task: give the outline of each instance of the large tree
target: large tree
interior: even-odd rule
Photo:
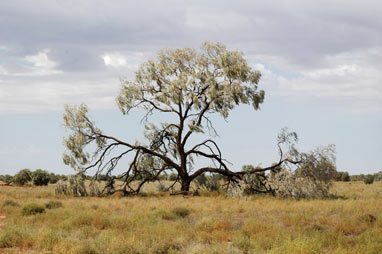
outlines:
[[[128,168],[120,177],[124,180],[123,191],[127,193],[138,193],[144,183],[157,179],[159,175],[167,171],[177,172],[177,181],[181,183],[181,191],[188,191],[193,180],[200,175],[208,172],[224,175],[228,181],[238,182],[247,174],[252,174],[275,170],[285,162],[296,162],[289,156],[284,155],[280,145],[296,138],[295,133],[283,133],[279,138],[280,160],[269,167],[240,171],[231,170],[214,138],[215,131],[210,117],[215,114],[227,118],[234,107],[240,104],[250,104],[257,111],[264,98],[264,91],[257,88],[261,76],[260,72],[252,69],[241,52],[228,50],[223,44],[206,42],[200,51],[189,48],[179,49],[167,49],[160,52],[156,59],[147,61],[136,72],[134,80],[122,80],[122,87],[117,98],[119,108],[125,116],[133,109],[145,109],[144,122],[146,141],[132,143],[103,133],[88,116],[88,110],[85,105],[75,106],[66,106],[64,116],[65,126],[72,132],[64,140],[67,150],[63,156],[64,163],[81,172],[96,167],[98,174],[105,173],[110,176],[122,157],[132,158]],[[211,164],[197,169],[194,161],[195,157],[203,157],[211,160]],[[152,122],[151,114],[168,114],[170,122]],[[191,137],[200,133],[206,137],[202,142],[197,142]],[[86,147],[94,147],[94,152],[88,152]],[[122,152],[116,154],[113,150]]]

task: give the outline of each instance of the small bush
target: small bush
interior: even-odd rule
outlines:
[[[188,208],[178,207],[173,209],[172,208],[172,212],[178,217],[184,218],[188,216],[190,214],[190,210]]]
[[[49,201],[49,202],[45,204],[45,208],[50,209],[55,209],[63,207],[63,206],[62,202],[58,201]]]
[[[33,203],[26,205],[22,207],[21,212],[22,215],[25,216],[34,215],[38,214],[45,213],[45,209],[42,205],[34,203]]]
[[[10,206],[15,207],[19,206],[19,204],[11,200],[7,200],[5,201],[4,201],[2,205],[3,207]]]
[[[372,175],[367,175],[364,179],[364,183],[367,184],[373,184],[374,180],[374,176]]]

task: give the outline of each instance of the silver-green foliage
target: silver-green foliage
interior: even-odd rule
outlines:
[[[69,176],[67,180],[62,180],[58,181],[56,185],[55,192],[57,194],[69,195],[78,196],[88,196],[88,195],[85,184],[85,176],[83,175],[75,175],[73,176]]]
[[[270,174],[267,178],[266,184],[273,190],[273,194],[278,197],[284,198],[303,199],[310,199],[315,198],[324,199],[329,197],[329,190],[330,184],[324,181],[319,180],[312,177],[302,177],[295,174],[291,171],[284,168],[283,167],[280,171],[274,174]]]

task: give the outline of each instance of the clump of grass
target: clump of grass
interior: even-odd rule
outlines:
[[[181,207],[177,207],[173,209],[172,208],[172,213],[173,213],[178,217],[184,218],[188,216],[190,214],[190,210],[187,208]]]
[[[21,212],[22,215],[25,216],[34,215],[38,214],[45,213],[45,209],[42,205],[34,203],[30,203],[22,207]]]
[[[160,243],[156,245],[153,251],[154,254],[161,254],[176,253],[180,253],[177,251],[181,250],[182,247],[181,244],[173,241],[170,241],[166,242]]]
[[[93,247],[88,243],[85,244],[77,248],[75,253],[78,254],[98,254],[99,252]]]
[[[371,224],[375,223],[377,219],[374,215],[370,214],[367,214],[362,216],[361,215],[360,220],[368,223]]]
[[[8,206],[17,207],[20,205],[18,203],[12,200],[7,200],[3,202],[2,206],[4,207]]]
[[[63,206],[62,202],[58,201],[49,201],[49,202],[45,204],[45,208],[50,209],[55,209],[63,207]]]
[[[175,220],[176,218],[175,214],[167,211],[160,211],[159,213],[162,219],[165,220]]]
[[[23,241],[26,237],[27,236],[25,232],[20,228],[12,228],[10,229],[5,231],[1,233],[0,238],[0,249],[3,248],[11,248],[16,247],[22,244]]]

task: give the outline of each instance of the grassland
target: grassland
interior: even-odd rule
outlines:
[[[283,200],[266,196],[257,196],[246,198],[227,198],[216,193],[209,196],[185,198],[181,196],[153,195],[145,197],[137,197],[79,198],[58,196],[54,195],[54,186],[42,187],[0,187],[0,253],[76,253],[80,254],[103,253],[267,253],[295,253],[378,254],[382,253],[382,182],[377,182],[369,186],[360,182],[352,183],[334,183],[333,192],[347,199],[319,200]],[[46,209],[45,213],[29,216],[21,215],[22,207],[31,203],[44,205],[53,201],[63,206],[52,209]]]

